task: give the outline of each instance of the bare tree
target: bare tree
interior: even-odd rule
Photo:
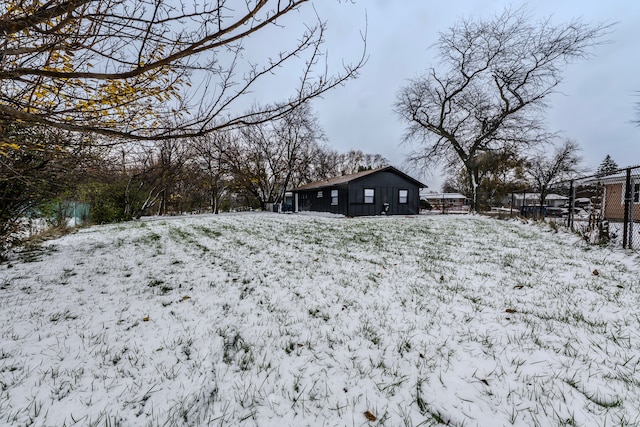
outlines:
[[[580,147],[575,141],[569,140],[565,140],[560,146],[556,147],[551,157],[544,153],[539,153],[533,157],[528,162],[527,175],[530,177],[533,189],[540,194],[539,205],[544,206],[550,187],[554,184],[560,181],[568,179],[581,172],[580,164],[582,160],[579,155]]]
[[[317,156],[320,149],[320,144],[326,141],[326,137],[315,113],[308,104],[296,109],[275,124],[274,129],[276,140],[276,145],[281,147],[281,157],[285,165],[285,172],[280,192],[277,196],[277,201],[283,201],[285,191],[304,183],[309,170],[314,169],[317,161]]]
[[[363,170],[374,169],[388,165],[388,160],[379,154],[364,153],[362,150],[351,150],[346,153],[340,155],[341,162],[339,172],[337,175],[343,175],[356,173]]]
[[[312,168],[315,161],[313,157],[320,142],[324,140],[324,134],[311,108],[307,105],[302,105],[279,120],[246,127],[239,132],[239,146],[227,160],[232,166],[234,175],[244,188],[260,200],[261,204],[282,202],[286,191],[293,186],[299,185],[306,175],[306,171]]]
[[[318,145],[312,157],[313,161],[309,168],[301,178],[299,184],[322,180],[344,175],[356,173],[362,170],[373,169],[389,165],[388,160],[379,154],[364,153],[362,150],[350,150],[346,153],[342,153],[325,146]]]
[[[480,157],[483,153],[497,150],[519,152],[522,148],[547,140],[541,115],[546,100],[561,81],[562,66],[573,60],[582,59],[589,55],[589,51],[609,29],[608,25],[589,25],[577,20],[556,26],[548,19],[538,23],[532,23],[525,9],[507,9],[501,14],[488,21],[462,20],[440,36],[437,45],[441,67],[428,69],[424,75],[410,81],[398,94],[395,110],[407,124],[405,141],[417,141],[422,146],[412,154],[411,160],[417,164],[430,165],[445,163],[449,168],[462,163],[473,191],[473,210],[477,209],[477,189],[480,184]]]
[[[159,173],[160,198],[159,199],[158,215],[166,215],[171,210],[175,212],[181,212],[181,200],[175,190],[181,181],[185,179],[185,168],[188,158],[188,153],[185,146],[178,141],[174,140],[159,141],[156,150],[156,167]]]
[[[116,197],[115,218],[104,217],[103,221],[126,220],[134,218],[139,219],[142,215],[150,213],[152,208],[159,206],[155,213],[162,212],[163,204],[159,202],[163,197],[166,201],[167,193],[167,177],[171,172],[166,160],[171,160],[172,155],[171,150],[179,150],[175,143],[164,146],[164,157],[162,151],[162,144],[157,142],[143,144],[133,143],[112,147],[118,154],[119,162],[114,158],[112,167],[107,169],[104,173],[106,180],[115,181],[100,193],[108,193],[112,197]],[[93,206],[96,198],[106,198],[105,194],[96,194],[90,202]],[[118,185],[118,181],[123,181],[125,185]],[[121,205],[117,203],[118,198],[122,200]]]
[[[323,49],[326,25],[316,14],[314,22],[308,22],[289,46],[275,46],[272,53],[247,54],[252,38],[272,36],[305,10],[313,12],[310,0],[218,0],[213,2],[157,0],[54,0],[46,2],[9,0],[0,10],[0,118],[28,124],[39,124],[70,131],[92,132],[125,139],[158,140],[204,135],[215,130],[264,122],[280,117],[309,100],[357,76],[365,61],[363,35],[363,54],[352,64],[345,63],[340,73],[331,73]],[[287,96],[248,113],[242,113],[235,108],[257,85],[267,83],[284,65],[299,66],[300,78]],[[0,151],[11,148],[12,141],[4,137],[0,141]]]
[[[212,213],[219,213],[221,199],[227,191],[231,182],[230,168],[226,161],[231,144],[232,135],[228,132],[218,132],[200,137],[195,140],[193,146],[194,153],[192,159],[195,164],[197,172],[203,174],[202,187],[207,194],[210,208]]]
[[[336,150],[330,148],[323,144],[316,144],[310,149],[309,157],[313,160],[306,169],[300,168],[296,181],[290,186],[292,187],[316,181],[328,179],[339,175],[341,168],[341,154]]]

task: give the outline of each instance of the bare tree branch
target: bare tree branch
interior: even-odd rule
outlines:
[[[10,6],[0,9],[0,118],[48,126],[75,132],[92,132],[110,137],[143,140],[160,140],[197,137],[219,130],[260,123],[282,117],[305,102],[355,78],[366,61],[366,42],[363,37],[363,50],[352,64],[343,64],[341,70],[332,73],[322,49],[325,39],[325,24],[317,15],[302,28],[298,41],[289,46],[274,47],[274,56],[254,64],[248,51],[252,39],[259,35],[267,37],[296,22],[288,18],[311,6],[309,0],[270,0],[220,1],[202,4],[194,0],[177,4],[168,0],[52,0],[41,6],[10,0]],[[246,105],[240,105],[257,85],[270,80],[284,67],[300,67],[300,83],[282,98],[265,104],[260,112],[246,114]]]
[[[560,146],[556,147],[554,151],[551,155],[541,152],[537,154],[528,161],[528,167],[526,171],[531,180],[533,189],[539,193],[540,197],[539,201],[541,206],[545,204],[545,201],[549,191],[553,184],[570,178],[582,172],[580,164],[582,160],[579,155],[580,147],[575,141],[569,140],[565,140]]]
[[[424,161],[428,165],[443,164],[451,166],[461,162],[467,172],[475,207],[476,189],[480,184],[479,157],[485,152],[519,150],[545,142],[550,138],[544,128],[543,115],[545,101],[562,79],[562,67],[572,60],[587,58],[592,49],[611,28],[609,24],[588,25],[578,20],[554,26],[549,19],[538,23],[532,23],[525,8],[507,10],[488,21],[463,20],[441,35],[437,44],[440,61],[439,68],[431,68],[422,76],[412,80],[400,90],[394,109],[407,125],[404,137],[405,142],[417,142],[420,148],[411,156],[413,161]]]

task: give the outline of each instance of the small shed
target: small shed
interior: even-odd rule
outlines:
[[[344,215],[349,217],[383,215],[411,215],[419,213],[419,190],[428,186],[391,166],[384,167],[310,183],[296,188],[292,190],[293,195],[294,211],[302,211],[325,212]]]

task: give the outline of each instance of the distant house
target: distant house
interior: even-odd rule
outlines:
[[[511,206],[514,208],[520,208],[523,206],[536,206],[540,205],[540,193],[513,193],[512,198],[513,205]],[[546,196],[545,201],[545,206],[552,207],[563,207],[569,203],[569,197],[568,197],[552,193]]]
[[[626,174],[618,174],[592,179],[585,183],[594,184],[602,187],[601,212],[602,218],[608,220],[620,221],[624,220],[626,184]],[[640,177],[636,176],[631,176],[631,200],[634,202],[630,204],[629,215],[635,221],[640,221]]]
[[[435,211],[440,211],[444,212],[457,211],[464,212],[468,210],[468,206],[466,204],[466,196],[459,193],[449,193],[423,192],[421,195],[421,200],[425,200],[432,206]]]
[[[390,215],[411,215],[419,213],[419,190],[428,186],[393,167],[389,166],[315,182],[292,189],[294,212],[304,211],[327,212],[351,217],[360,216],[369,216],[385,214]]]

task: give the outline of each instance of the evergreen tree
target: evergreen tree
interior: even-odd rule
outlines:
[[[616,172],[619,168],[618,164],[613,160],[608,153],[597,169],[596,175],[600,177],[604,176],[609,175]]]

